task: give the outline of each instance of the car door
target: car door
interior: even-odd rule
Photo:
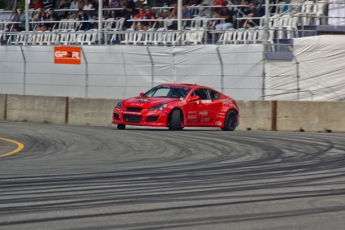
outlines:
[[[199,99],[194,101],[190,101],[185,107],[186,117],[186,121],[187,125],[192,126],[203,126],[210,125],[213,119],[212,105],[212,101],[209,97],[209,93],[207,88],[196,88],[191,94],[191,96],[199,96]]]
[[[214,122],[222,107],[222,101],[220,100],[221,94],[215,90],[209,89],[209,94],[211,101],[209,108],[210,106],[210,111],[211,123],[215,123]]]

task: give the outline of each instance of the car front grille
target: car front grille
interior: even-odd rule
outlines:
[[[132,107],[126,107],[126,111],[135,112],[141,112],[142,110],[142,108]]]
[[[142,118],[142,116],[137,115],[133,115],[123,114],[123,117],[124,121],[129,122],[140,122]]]

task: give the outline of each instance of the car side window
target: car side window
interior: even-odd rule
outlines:
[[[220,99],[220,93],[217,92],[213,90],[209,90],[210,94],[210,98],[213,100],[217,100]]]
[[[209,99],[208,96],[208,94],[207,89],[203,88],[199,88],[197,89],[193,92],[192,96],[199,96],[200,101],[201,100],[205,100]]]

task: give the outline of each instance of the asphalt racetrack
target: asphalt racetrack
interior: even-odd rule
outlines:
[[[159,229],[198,230],[274,230],[279,229],[298,230],[345,230],[345,134],[248,131],[225,132],[217,129],[188,129],[181,131],[169,131],[165,129],[149,129],[132,127],[125,130],[118,130],[113,127],[95,127],[1,122],[0,127],[0,137],[23,143],[24,149],[8,156],[2,155],[17,148],[16,144],[0,140],[0,184],[0,230],[21,230],[36,229],[101,230],[106,229],[161,230]]]

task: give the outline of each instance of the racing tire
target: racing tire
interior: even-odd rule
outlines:
[[[180,130],[181,126],[181,112],[178,110],[173,110],[171,114],[171,118],[169,128],[169,130]]]
[[[117,127],[117,129],[122,130],[124,130],[126,126],[127,125],[122,124],[118,124]]]
[[[238,120],[237,121],[238,117],[237,119],[237,113],[233,110],[229,110],[231,111],[228,111],[227,115],[226,115],[224,123],[224,127],[220,129],[222,129],[224,131],[234,131],[236,129]]]

